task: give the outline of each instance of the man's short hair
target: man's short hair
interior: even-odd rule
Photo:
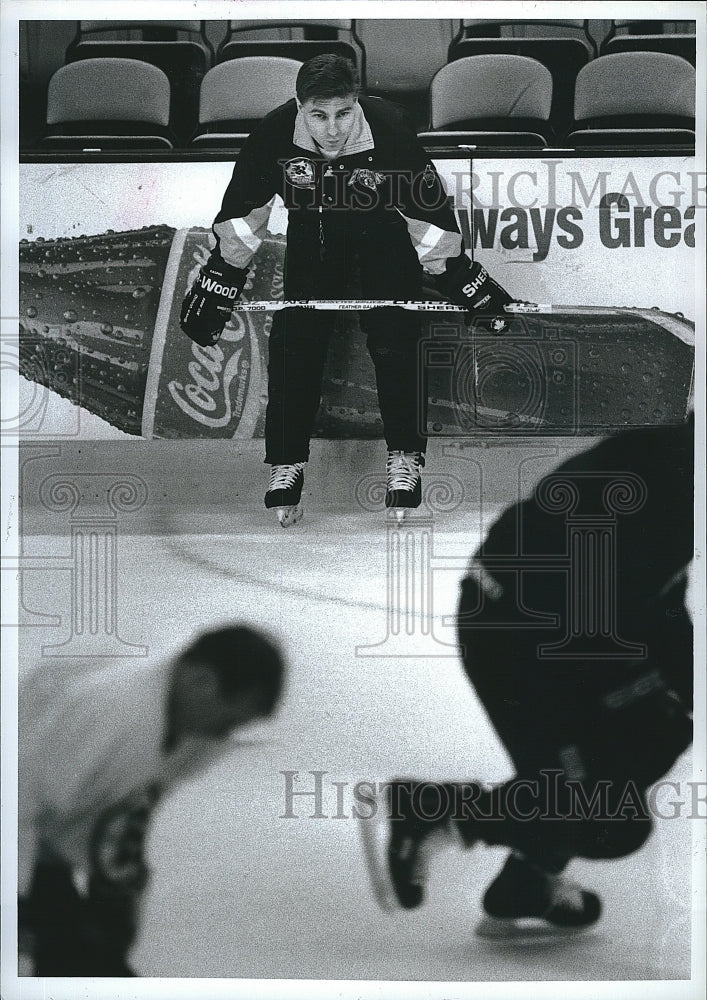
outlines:
[[[298,100],[303,104],[309,99],[325,99],[357,95],[360,84],[358,72],[354,62],[344,56],[333,54],[321,54],[310,59],[301,66],[296,79],[296,92]]]
[[[203,633],[179,655],[184,664],[197,663],[207,666],[217,675],[220,692],[225,699],[234,700],[248,692],[257,692],[261,694],[264,714],[269,715],[274,709],[282,690],[285,669],[282,655],[276,644],[264,634],[248,627],[239,625],[225,627]]]

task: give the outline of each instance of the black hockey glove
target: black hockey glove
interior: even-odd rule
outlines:
[[[218,252],[214,251],[207,262],[203,267],[185,298],[180,312],[180,325],[184,333],[201,346],[212,346],[218,341],[230,317],[234,304],[241,294],[246,282],[248,271],[228,264],[223,260]]]
[[[484,267],[477,262],[471,262],[463,252],[458,257],[448,260],[445,273],[437,278],[436,283],[438,289],[446,298],[477,316],[492,317],[491,327],[494,332],[501,333],[507,328],[508,320],[504,315],[504,307],[514,301],[504,288],[493,279]]]

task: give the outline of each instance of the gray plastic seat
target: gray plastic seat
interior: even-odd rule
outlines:
[[[552,101],[552,77],[547,68],[535,60],[515,55],[478,55],[446,64],[435,76],[430,86],[430,131],[419,136],[426,145],[536,146],[542,149],[550,140],[549,119]]]
[[[170,97],[169,80],[161,70],[151,64],[131,59],[108,58],[84,60],[63,66],[52,77],[49,84],[46,115],[47,132],[42,141],[42,147],[69,149],[88,148],[113,149],[127,148],[172,149],[173,143],[169,129]]]
[[[446,63],[449,45],[453,36],[454,22],[450,20],[399,19],[395,20],[370,19],[356,21],[357,31],[365,47],[367,56],[367,85],[371,93],[394,99],[398,96],[426,92],[435,73]]]
[[[246,19],[229,21],[227,32],[217,49],[216,58],[217,63],[239,58],[267,56],[295,59],[303,62],[319,54],[333,53],[345,56],[357,65],[361,79],[365,84],[366,72],[366,56],[364,47],[356,32],[356,22],[351,19],[333,19],[311,18],[279,19]]]
[[[589,22],[585,19],[544,19],[540,18],[522,19],[486,18],[482,19],[462,19],[458,33],[454,40],[453,45],[465,38],[516,38],[529,39],[543,37],[551,37],[558,40],[575,39],[585,45],[592,55],[596,54],[596,43],[589,30]]]
[[[78,50],[82,48],[81,58],[105,56],[104,46],[113,46],[114,50],[107,54],[117,57],[136,57],[135,53],[157,42],[166,47],[198,46],[203,52],[207,69],[214,61],[214,48],[206,35],[206,21],[192,20],[181,21],[173,20],[83,20],[77,22],[77,32],[67,51],[67,61],[73,61],[77,56]],[[106,38],[107,35],[124,37]]]
[[[465,19],[449,50],[449,61],[476,55],[506,54],[529,57],[540,62],[553,74],[553,103],[550,119],[555,134],[564,134],[572,123],[574,81],[580,69],[597,55],[597,43],[590,33],[588,20],[551,20]]]
[[[575,91],[575,127],[566,138],[573,146],[614,146],[623,147],[646,146],[694,146],[696,73],[690,62],[678,56],[656,52],[626,52],[601,56],[589,64],[578,74]]]
[[[254,125],[272,110],[295,96],[295,81],[302,63],[292,59],[269,56],[254,56],[231,60],[216,66],[207,73],[202,82],[199,111],[199,128],[191,143],[194,148],[230,148],[241,144]]]
[[[605,54],[634,51],[655,51],[679,56],[696,65],[696,21],[676,21],[616,19],[612,21],[611,29],[602,43],[600,51]]]
[[[352,32],[354,23],[351,19],[296,18],[297,19],[239,19],[229,21],[227,39],[233,35],[247,31],[253,31],[257,32],[277,28],[293,29],[300,28],[322,28],[329,29],[333,32]]]
[[[67,63],[92,58],[131,58],[154,64],[167,75],[171,88],[171,116],[170,127],[173,133],[185,142],[193,132],[196,122],[200,81],[214,62],[214,48],[206,36],[204,21],[125,21],[78,21],[76,34],[66,51],[65,59]]]

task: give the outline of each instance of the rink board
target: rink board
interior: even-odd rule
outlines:
[[[431,436],[556,435],[595,434],[624,427],[681,421],[689,404],[694,365],[694,205],[703,193],[691,159],[649,157],[632,160],[445,160],[437,163],[469,250],[518,298],[552,305],[550,313],[514,317],[503,337],[495,337],[480,323],[469,330],[456,315],[424,315],[419,367],[429,378],[430,410],[426,430]],[[180,333],[178,315],[183,296],[214,242],[204,223],[212,217],[231,171],[230,163],[94,164],[71,164],[57,171],[41,164],[23,164],[20,261],[20,373],[130,434],[162,439],[262,437],[267,394],[267,345],[273,314],[235,312],[220,342],[213,348],[199,348]],[[315,438],[382,438],[373,369],[356,313],[335,316]],[[275,202],[267,238],[255,256],[244,299],[282,300],[286,212]],[[154,226],[157,217],[177,224]]]

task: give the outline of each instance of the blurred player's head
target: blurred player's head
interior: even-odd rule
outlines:
[[[312,137],[325,151],[334,152],[342,147],[351,132],[355,121],[359,86],[359,78],[355,65],[347,58],[332,54],[324,54],[315,57],[304,63],[298,73],[296,84],[297,104]]]
[[[280,697],[284,676],[284,662],[279,650],[269,638],[245,626],[230,626],[203,633],[176,658],[170,700],[171,727],[178,737],[186,733],[217,737],[257,719],[271,715]]]

